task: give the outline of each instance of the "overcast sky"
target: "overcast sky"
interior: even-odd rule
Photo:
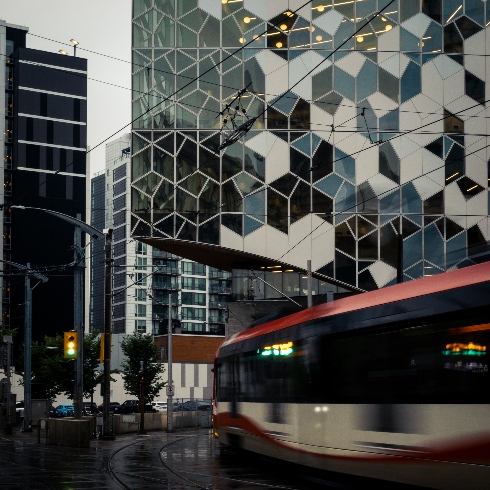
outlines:
[[[75,39],[80,43],[76,51],[76,56],[88,58],[88,144],[92,149],[90,153],[91,176],[105,167],[105,141],[109,136],[111,140],[130,131],[131,109],[131,64],[131,0],[81,0],[77,2],[70,0],[0,0],[0,18],[8,23],[29,28],[26,43],[27,47],[55,53],[63,49],[73,56],[73,45],[69,39]],[[106,56],[119,59],[114,60]]]

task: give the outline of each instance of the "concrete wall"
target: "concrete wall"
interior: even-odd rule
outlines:
[[[188,412],[173,412],[173,428],[178,429],[199,427],[208,428],[212,426],[212,415],[210,411],[192,411]],[[124,414],[122,415],[115,415],[111,419],[113,430],[115,435],[124,433],[137,432],[140,430],[140,414]],[[156,413],[145,413],[144,429],[146,431],[167,430],[167,412],[158,412]],[[97,416],[97,431],[101,433],[103,421],[103,416]]]

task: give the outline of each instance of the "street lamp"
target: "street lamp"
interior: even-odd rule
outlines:
[[[11,205],[13,209],[40,211],[51,215],[75,225],[74,252],[77,260],[77,248],[81,246],[81,230],[94,238],[105,238],[106,253],[105,284],[105,314],[104,345],[105,349],[104,356],[104,404],[103,435],[107,438],[113,438],[110,429],[110,355],[111,347],[110,343],[112,295],[111,282],[111,265],[112,229],[105,230],[102,232],[80,220],[80,214],[75,218],[56,211],[40,208],[17,205]],[[79,263],[75,268],[74,277],[75,281],[74,294],[74,326],[80,340],[78,356],[76,363],[76,381],[74,398],[75,418],[81,420],[83,407],[83,310],[82,306],[83,298],[82,285],[83,265]]]
[[[60,48],[59,53],[63,55],[67,55],[68,54],[65,50],[61,49]]]
[[[70,39],[70,42],[72,42],[74,46],[73,45],[74,49],[74,57],[76,57],[76,48],[78,44],[79,46],[79,42],[74,39]]]

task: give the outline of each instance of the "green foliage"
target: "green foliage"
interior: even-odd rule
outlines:
[[[83,384],[84,398],[88,398],[92,396],[95,390],[97,385],[99,385],[103,378],[103,372],[100,368],[100,338],[97,330],[84,336],[83,343]]]
[[[75,361],[63,358],[63,334],[58,334],[53,337],[45,336],[43,344],[33,340],[31,355],[31,383],[32,399],[53,399],[64,392],[71,400],[74,396],[75,380]],[[83,383],[84,397],[91,397],[96,387],[102,381],[103,373],[99,371],[100,361],[100,341],[97,331],[84,336],[83,345]],[[17,371],[23,374],[24,364],[24,346],[18,361]]]
[[[14,338],[16,334],[17,330],[15,329],[11,329],[4,327],[1,323],[0,326],[0,345],[2,345],[4,344],[3,340],[3,336],[6,335],[10,335]]]
[[[122,374],[125,392],[138,398],[140,393],[140,361],[144,362],[144,385],[145,403],[150,403],[158,394],[167,382],[161,381],[160,377],[164,372],[163,364],[158,362],[158,353],[151,334],[146,334],[134,333],[136,334],[125,337],[121,344],[121,347],[126,359],[122,364],[123,369]]]
[[[73,385],[75,373],[73,360],[65,360],[63,356],[63,338],[60,333],[53,337],[45,336],[43,344],[37,341],[32,341],[31,360],[31,391],[33,399],[53,399],[64,391],[66,391],[66,386]],[[19,361],[18,370],[22,372],[24,365],[24,348],[23,345]]]

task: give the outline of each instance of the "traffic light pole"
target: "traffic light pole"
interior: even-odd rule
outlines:
[[[173,389],[172,366],[172,321],[171,317],[172,307],[172,296],[173,295],[169,294],[169,298],[168,331],[168,344],[167,348],[168,366],[168,379],[166,393],[167,391],[167,432],[173,432]]]
[[[112,310],[112,239],[113,229],[104,229],[105,239],[105,302],[104,311],[105,315],[104,328],[104,353],[103,372],[104,378],[103,386],[104,390],[103,399],[103,427],[100,439],[109,440],[115,439],[114,435],[111,428],[110,419],[110,368],[111,346]]]
[[[84,333],[83,318],[83,284],[84,264],[80,256],[81,246],[81,227],[76,224],[74,234],[74,258],[75,262],[74,275],[74,329],[77,334],[78,341],[77,350],[77,356],[75,362],[75,378],[74,401],[74,419],[82,419],[83,411],[83,340]],[[77,213],[77,219],[81,220],[81,215]]]
[[[144,387],[144,362],[142,359],[140,362],[140,372],[139,370],[140,384],[140,425],[139,434],[144,435],[146,434],[144,417],[145,413]]]

